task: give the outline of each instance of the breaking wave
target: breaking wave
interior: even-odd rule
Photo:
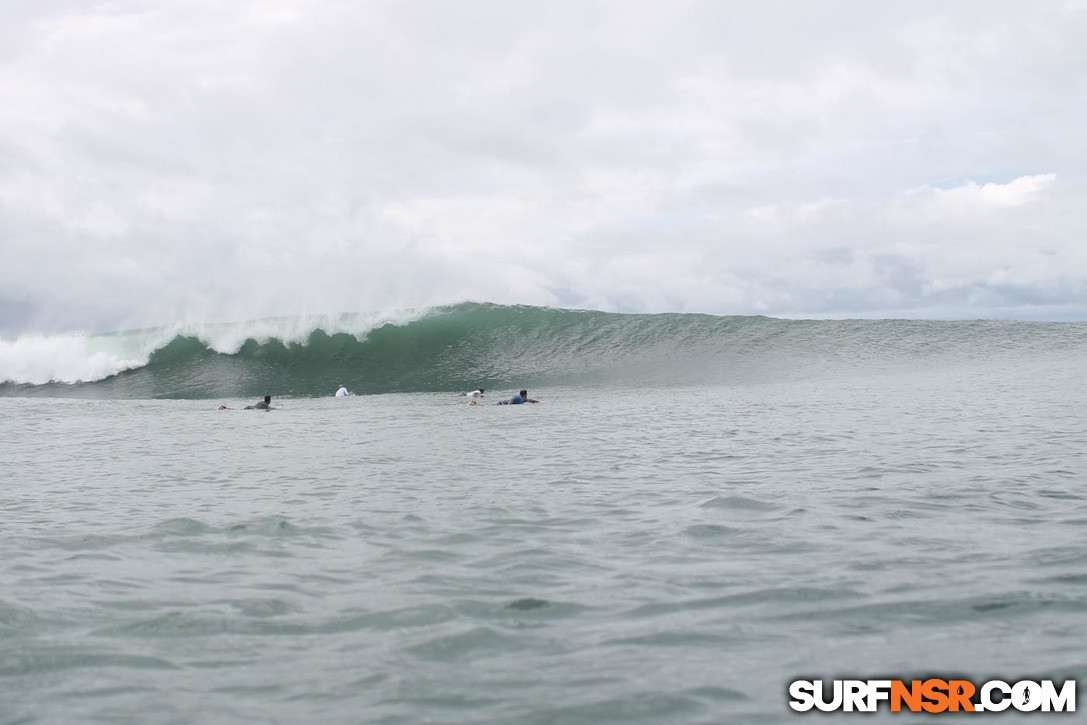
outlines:
[[[1087,354],[1087,324],[989,321],[947,322],[895,320],[818,321],[691,314],[625,314],[479,303],[467,303],[422,311],[380,315],[353,314],[269,319],[242,323],[174,326],[97,335],[26,336],[0,344],[0,395],[37,395],[115,398],[196,398],[330,395],[341,382],[357,393],[453,391],[482,386],[490,388],[597,385],[700,385],[769,381],[865,371],[881,371],[929,365],[988,361],[1020,355]]]

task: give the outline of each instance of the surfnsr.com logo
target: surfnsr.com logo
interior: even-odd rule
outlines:
[[[891,712],[935,713],[958,712],[999,712],[1011,709],[1021,712],[1076,712],[1076,680],[1066,680],[1059,686],[1051,680],[1032,681],[1024,680],[1010,684],[1000,680],[991,680],[979,685],[964,679],[929,679],[922,680],[833,680],[827,688],[821,680],[796,680],[789,685],[789,706],[795,711],[806,712],[814,709],[825,712],[876,712],[884,703]]]

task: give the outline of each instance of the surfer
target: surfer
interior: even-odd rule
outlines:
[[[266,395],[263,400],[258,402],[254,405],[245,407],[246,410],[254,409],[263,410],[271,410],[271,395]]]
[[[465,397],[472,398],[477,398],[482,397],[485,393],[485,388],[481,387],[477,389],[466,393],[460,394]]]
[[[342,383],[335,393],[335,397],[343,397],[351,395],[351,394]]]
[[[225,404],[220,404],[217,409],[219,411],[232,410]]]
[[[537,403],[540,401],[528,397],[528,393],[526,389],[522,389],[515,395],[506,401],[500,401],[497,405],[518,405],[526,403]]]

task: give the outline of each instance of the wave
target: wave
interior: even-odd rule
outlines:
[[[951,322],[892,320],[819,321],[672,313],[639,315],[466,302],[459,305],[381,315],[350,314],[267,319],[243,323],[170,326],[99,335],[31,336],[0,343],[0,395],[43,395],[118,398],[202,398],[274,396],[327,396],[342,382],[356,393],[431,392],[486,388],[597,385],[691,385],[783,380],[862,370],[879,371],[953,362],[983,361],[1020,355],[1087,354],[1087,324],[989,321]]]

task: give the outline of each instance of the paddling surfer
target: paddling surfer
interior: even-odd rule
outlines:
[[[506,401],[500,401],[498,405],[518,405],[526,403],[537,403],[540,401],[528,397],[528,393],[526,389],[522,389],[515,395]]]

